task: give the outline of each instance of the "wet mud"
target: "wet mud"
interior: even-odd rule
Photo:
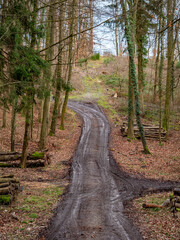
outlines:
[[[69,107],[80,115],[84,121],[83,126],[82,133],[79,144],[74,156],[72,164],[72,175],[69,189],[65,196],[64,200],[60,204],[46,232],[46,240],[57,240],[61,239],[74,240],[92,239],[101,240],[141,240],[142,237],[139,231],[127,217],[124,212],[124,207],[125,203],[134,198],[150,192],[157,192],[161,190],[171,190],[175,183],[169,182],[162,182],[146,179],[140,179],[134,176],[131,176],[121,170],[112,157],[108,149],[108,145],[110,128],[107,118],[96,104],[90,103],[70,102]]]

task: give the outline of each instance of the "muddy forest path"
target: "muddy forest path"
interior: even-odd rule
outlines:
[[[119,168],[111,156],[108,149],[108,145],[110,128],[107,119],[97,105],[90,103],[70,102],[69,107],[80,115],[84,122],[81,136],[79,144],[74,156],[72,166],[72,177],[70,186],[63,202],[61,202],[47,232],[46,240],[55,240],[64,239],[71,240],[93,239],[100,240],[142,240],[141,235],[134,225],[124,214],[124,204],[125,202],[138,196],[144,192],[152,191],[157,191],[161,189],[167,190],[172,188],[173,183],[169,182],[160,183],[154,180],[140,179],[130,176],[119,169]]]

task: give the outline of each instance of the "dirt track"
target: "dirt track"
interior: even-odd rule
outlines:
[[[93,239],[100,240],[141,240],[142,238],[139,232],[128,219],[124,213],[124,203],[129,200],[149,191],[158,191],[162,189],[167,190],[172,189],[173,183],[167,182],[162,183],[152,180],[140,179],[130,176],[119,169],[119,168],[111,156],[108,149],[108,143],[110,128],[107,119],[97,105],[90,103],[69,102],[69,107],[75,111],[82,117],[84,122],[81,139],[73,159],[72,168],[72,178],[69,190],[64,200],[57,209],[57,212],[52,221],[47,232],[46,240],[53,240],[64,239],[71,240]]]

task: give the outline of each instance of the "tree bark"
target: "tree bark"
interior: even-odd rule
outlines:
[[[158,41],[157,54],[155,64],[155,76],[154,83],[154,87],[153,92],[154,90],[153,95],[153,101],[155,104],[156,100],[157,91],[156,93],[157,86],[158,76],[159,61],[160,49],[160,38],[158,35],[157,40]],[[160,27],[160,21],[159,24],[159,31],[160,29],[161,25]]]
[[[58,64],[57,67],[56,84],[56,89],[55,100],[54,105],[52,118],[50,131],[50,135],[54,135],[56,130],[57,120],[58,116],[58,112],[59,108],[58,108],[60,100],[61,91],[62,87],[62,74],[63,52],[62,53],[63,46],[62,42],[61,42],[63,38],[63,23],[64,13],[63,4],[60,5],[59,28],[59,43],[60,41],[59,48]]]
[[[62,110],[61,121],[60,129],[63,130],[64,130],[64,121],[66,110],[68,100],[70,89],[70,85],[71,79],[72,69],[73,49],[73,30],[74,24],[75,8],[75,4],[76,0],[72,0],[72,4],[70,14],[69,14],[71,17],[69,33],[70,37],[71,36],[69,40],[69,51],[68,64],[69,70],[68,68],[68,72],[67,89],[65,95],[65,97]]]
[[[132,30],[130,24],[129,24],[126,10],[124,2],[124,0],[121,0],[120,2],[122,7],[124,19],[125,19],[125,33],[127,41],[128,47],[129,56],[130,60],[130,68],[132,80],[135,97],[135,107],[136,119],[139,130],[141,137],[142,142],[145,154],[149,154],[150,152],[147,145],[144,133],[144,129],[142,123],[141,124],[140,111],[140,104],[138,88],[137,83],[136,72],[134,59],[134,55],[132,43],[131,32]]]
[[[23,144],[22,154],[20,166],[22,168],[26,168],[27,153],[28,149],[29,136],[30,132],[30,128],[31,112],[30,114],[31,110],[31,105],[28,105],[26,110],[25,125],[25,130]],[[30,103],[31,100],[27,101]]]
[[[18,98],[16,97],[13,102],[12,110],[11,125],[11,152],[14,152],[15,150],[15,138],[16,122],[16,114],[17,110]]]
[[[167,44],[168,49],[167,50],[167,59],[168,63],[167,68],[166,89],[165,104],[164,112],[163,125],[164,128],[167,132],[167,137],[168,135],[169,129],[170,111],[171,98],[172,90],[172,71],[171,71],[173,59],[174,53],[172,50],[173,48],[173,24],[171,24],[173,19],[173,11],[172,13],[173,5],[173,0],[168,0],[167,3],[167,21],[170,25],[168,29]]]
[[[7,116],[7,111],[5,106],[4,105],[3,112],[3,119],[2,128],[6,128],[7,123],[6,118],[7,120],[6,114]]]
[[[163,38],[164,34],[162,33],[158,41],[160,42],[161,48],[160,54],[161,54],[160,60],[159,71],[159,79],[158,83],[159,91],[159,142],[161,145],[162,140],[161,137],[162,121],[162,78],[163,74],[164,58],[164,45]],[[162,20],[161,28],[162,27],[164,26],[164,20]]]
[[[47,142],[48,131],[49,125],[49,117],[50,101],[50,97],[51,79],[51,72],[52,70],[50,66],[46,78],[47,78],[46,83],[46,87],[47,91],[45,95],[43,110],[43,116],[41,130],[40,136],[39,147],[40,150],[45,149]],[[53,4],[55,0],[51,0],[51,6],[50,6],[49,10],[48,25],[46,43],[47,47],[52,45],[54,42],[55,24],[54,26],[55,20],[54,22],[55,9],[52,5]],[[48,48],[46,54],[46,58],[47,60],[51,60],[53,57],[54,48]]]

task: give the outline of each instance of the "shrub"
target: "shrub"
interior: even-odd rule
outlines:
[[[100,55],[101,54],[97,53],[91,56],[91,60],[99,60],[100,59]]]
[[[179,69],[180,69],[180,61],[178,61],[176,65],[176,68]]]

